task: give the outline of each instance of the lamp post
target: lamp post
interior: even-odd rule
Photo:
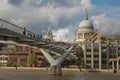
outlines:
[[[17,52],[16,55],[16,59],[15,57],[16,61],[15,68],[17,71]]]
[[[2,56],[2,68],[3,66],[3,54]]]

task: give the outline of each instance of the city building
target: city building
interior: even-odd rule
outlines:
[[[30,32],[25,29],[22,29],[22,31],[20,27],[21,34],[23,31],[23,35],[22,37],[24,38],[20,38],[19,36],[20,36],[19,32],[17,35],[16,32],[12,31],[9,29],[0,27],[0,66],[5,67],[3,66],[7,66],[9,62],[11,62],[15,65],[20,66],[25,66],[29,67],[30,65],[27,61],[27,59],[30,53],[31,54],[35,54],[37,57],[37,62],[36,66],[39,67],[45,66],[47,64],[43,63],[47,60],[45,58],[40,51],[40,49],[36,47],[31,46],[24,44],[20,43],[22,44],[17,43],[18,41],[22,41],[20,42],[25,41],[32,42],[32,40],[23,39],[25,38],[23,37],[29,37],[31,39],[36,38],[34,39],[38,40],[42,37],[39,35],[35,35],[34,33]],[[31,34],[33,36],[31,36],[27,34]],[[14,27],[11,28],[14,29]]]
[[[101,35],[97,29],[94,29],[94,27],[92,23],[88,18],[88,16],[87,9],[84,14],[84,20],[83,20],[80,22],[78,30],[76,31],[75,38],[75,43],[79,44],[82,48],[84,51],[84,68],[89,69],[116,69],[120,68],[120,63],[119,59],[120,53],[120,40],[119,36],[105,36]]]
[[[29,53],[30,54],[35,54],[37,57],[37,62],[36,66],[39,67],[45,66],[44,62],[45,60],[45,58],[40,51],[40,49],[36,47],[34,47],[24,44],[19,44],[13,41],[7,41],[9,40],[5,41],[1,40],[3,41],[0,41],[0,66],[3,67],[8,66],[8,64],[11,60],[12,61],[14,65],[28,67],[30,67],[30,65],[27,61]]]

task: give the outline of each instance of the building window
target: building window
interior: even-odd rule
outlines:
[[[99,47],[99,43],[94,43],[94,47]]]
[[[94,52],[99,52],[99,43],[94,43]]]
[[[103,49],[101,50],[103,53],[107,52],[107,49]]]
[[[19,61],[23,62],[27,62],[27,59],[22,59]]]
[[[100,56],[94,56],[94,61],[98,61],[100,59],[98,57]]]
[[[99,61],[94,61],[94,64],[99,64]]]
[[[38,58],[38,61],[41,61],[42,59],[43,58]]]
[[[98,58],[100,56],[98,55],[94,55],[94,58]]]
[[[87,44],[87,47],[91,47],[91,43],[89,41]]]
[[[85,51],[90,52],[91,52],[91,49],[88,49]]]
[[[90,61],[92,59],[90,58],[86,58],[87,61]]]
[[[8,60],[8,57],[4,57],[4,60]]]
[[[87,49],[86,50],[87,52],[91,52],[91,43],[87,43],[87,48],[86,46]]]
[[[21,52],[22,51],[22,47],[18,47],[17,45],[16,50],[17,52]]]
[[[14,61],[12,62],[17,62],[17,58],[11,58],[10,60]]]
[[[91,67],[92,66],[87,64],[87,68],[90,69]]]
[[[29,51],[29,49],[30,48],[26,47],[26,51]]]
[[[107,58],[107,55],[103,53],[102,54],[102,58]]]
[[[85,33],[84,36],[86,38],[90,37],[89,36],[89,33]]]
[[[107,47],[107,44],[106,43],[102,43],[101,46],[103,47]]]
[[[91,63],[91,60],[87,60],[86,63],[89,63],[87,64]]]
[[[82,38],[82,33],[78,33],[78,38]]]
[[[85,54],[90,55],[91,55],[91,52],[88,52]]]
[[[97,48],[93,50],[95,51],[93,52],[99,52],[99,49]]]
[[[12,49],[13,47],[14,49],[14,45],[7,45],[7,47]]]
[[[91,55],[86,55],[86,57],[91,57]]]
[[[98,52],[94,52],[94,55],[99,55],[99,53]]]

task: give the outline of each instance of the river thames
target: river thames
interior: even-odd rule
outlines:
[[[79,72],[79,70],[64,70],[63,72],[63,76],[54,76],[48,75],[48,72],[44,70],[23,70],[25,69],[21,70],[15,70],[11,69],[13,70],[5,69],[0,69],[0,80],[120,80],[120,73],[118,74],[113,73],[109,72]]]

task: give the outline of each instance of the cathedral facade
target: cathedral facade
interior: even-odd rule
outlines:
[[[94,27],[92,23],[88,18],[88,16],[87,9],[84,14],[84,20],[81,21],[75,35],[75,43],[79,44],[82,48],[84,52],[84,68],[89,69],[119,69],[120,67],[119,68],[120,60],[119,62],[120,58],[120,38],[117,36],[104,36],[100,35],[98,30],[96,29],[94,29]]]

